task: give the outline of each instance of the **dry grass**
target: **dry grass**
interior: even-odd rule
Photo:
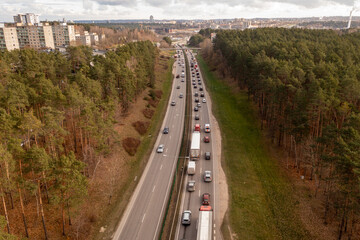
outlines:
[[[146,118],[151,119],[155,111],[154,110],[149,108],[145,108],[144,110],[143,108],[143,114]]]
[[[150,125],[150,122],[136,121],[138,122],[134,122],[132,125],[137,131],[140,135],[144,135],[147,131]]]

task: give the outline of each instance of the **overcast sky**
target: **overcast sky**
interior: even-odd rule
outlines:
[[[354,5],[354,0],[220,0],[113,0],[0,0],[0,22],[13,22],[13,15],[29,12],[39,14],[41,20],[58,20],[64,18],[67,20],[83,20],[87,19],[91,20],[114,19],[148,19],[151,14],[156,19],[203,19],[226,18],[245,18],[268,17],[298,17],[347,16]],[[360,15],[360,7],[359,11],[354,13],[355,17]],[[358,0],[355,5],[360,6]]]

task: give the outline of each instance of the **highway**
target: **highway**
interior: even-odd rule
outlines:
[[[191,79],[190,83],[191,85],[194,78],[197,88],[192,85],[192,129],[194,129],[195,124],[198,123],[201,125],[201,130],[200,159],[196,163],[196,171],[195,175],[186,175],[185,178],[183,188],[183,196],[181,201],[179,218],[176,232],[175,239],[189,239],[193,240],[197,239],[197,224],[199,213],[199,209],[202,203],[202,194],[207,193],[211,194],[210,201],[210,205],[213,209],[213,239],[221,239],[220,235],[216,234],[220,229],[220,223],[215,222],[217,210],[216,206],[218,199],[216,194],[217,172],[213,170],[217,168],[217,164],[213,157],[216,156],[214,145],[214,140],[212,137],[212,133],[205,133],[204,129],[204,125],[210,123],[211,128],[211,123],[210,116],[211,112],[208,106],[210,100],[204,84],[200,69],[199,70],[201,85],[199,85],[198,78],[196,75],[196,71],[194,68],[195,77],[191,77],[192,73],[190,65],[190,62],[193,56],[192,52],[188,50],[187,55],[189,62],[187,63],[190,70]],[[181,215],[184,210],[191,210],[192,214],[191,219],[191,224],[186,226],[181,224]],[[186,186],[189,180],[196,180],[196,188],[194,192],[188,192]],[[205,182],[203,178],[205,170],[210,170],[212,173],[213,182]],[[193,111],[196,104],[194,98],[198,98],[201,105],[198,112]],[[211,160],[205,160],[205,152],[211,152]],[[203,139],[206,135],[210,137],[210,143],[205,143]],[[200,119],[196,121],[194,115],[199,115]],[[202,103],[202,99],[206,98],[207,103]],[[195,97],[195,92],[198,92],[199,97]],[[201,97],[200,93],[204,93],[204,97]],[[204,91],[199,91],[201,86]],[[196,61],[195,56],[193,57],[194,61]]]
[[[112,239],[117,240],[151,240],[158,239],[170,192],[173,176],[178,158],[183,133],[186,97],[186,70],[181,62],[184,62],[184,57],[181,50],[181,58],[174,63],[175,72],[169,104],[161,129],[146,167],[133,194],[121,220]],[[164,153],[157,153],[157,148],[160,144],[164,144]],[[163,134],[163,129],[169,126],[169,134]],[[175,106],[170,105],[172,101],[175,101]],[[183,69],[185,77],[181,77]],[[183,98],[178,97],[182,92]],[[176,77],[179,73],[180,77]],[[184,82],[180,81],[184,78]]]

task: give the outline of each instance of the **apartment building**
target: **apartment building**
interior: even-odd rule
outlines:
[[[5,27],[4,24],[0,24],[0,50],[4,50],[6,49],[9,51],[16,49],[19,49],[19,45],[16,28],[14,27]]]
[[[76,40],[75,37],[75,30],[74,25],[68,25],[65,23],[61,23],[58,25],[53,25],[52,27],[54,43],[55,43],[55,47],[64,46],[74,45]]]

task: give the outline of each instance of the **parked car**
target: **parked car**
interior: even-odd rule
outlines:
[[[183,225],[190,225],[191,223],[191,211],[189,210],[185,210],[182,214],[182,219],[181,221]]]
[[[205,152],[205,160],[210,160],[211,158],[211,152]]]
[[[207,182],[211,182],[212,180],[212,176],[211,171],[205,171],[204,174],[204,181]]]
[[[197,183],[193,180],[190,180],[187,185],[187,189],[190,193],[191,192],[195,191],[195,183]]]
[[[168,134],[169,132],[169,127],[165,127],[163,131],[163,134]]]
[[[211,142],[210,141],[210,137],[209,136],[205,136],[204,138],[204,142],[207,143]]]
[[[160,144],[157,149],[157,153],[163,153],[164,151],[164,145],[162,144]]]
[[[209,205],[210,203],[210,194],[208,193],[204,193],[202,197],[203,201],[202,199],[202,205]]]

